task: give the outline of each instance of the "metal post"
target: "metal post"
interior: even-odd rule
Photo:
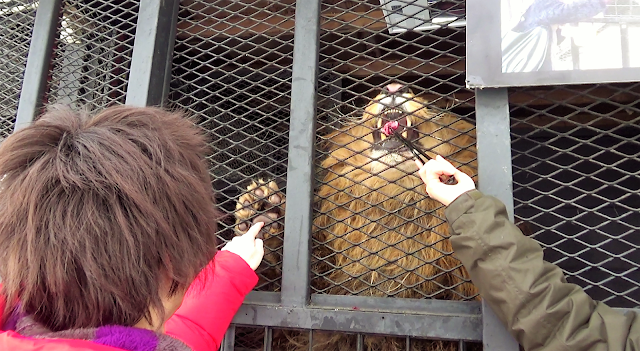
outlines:
[[[28,55],[20,97],[14,130],[15,131],[27,126],[35,119],[42,104],[43,97],[47,83],[53,48],[54,39],[57,31],[62,0],[40,1],[37,11]]]
[[[620,23],[621,44],[622,60],[622,67],[626,68],[631,66],[630,59],[630,46],[629,31],[629,27],[627,23]]]
[[[285,217],[285,233],[281,299],[283,307],[300,307],[306,305],[309,299],[311,234],[312,228],[312,208],[313,196],[316,100],[316,83],[318,71],[319,27],[320,0],[299,0],[296,5],[292,82],[291,109],[288,162],[287,188],[295,192],[295,196],[290,196],[287,200],[287,213]]]
[[[226,330],[225,335],[223,339],[222,344],[220,348],[220,351],[233,351],[235,346],[235,327],[234,325],[230,325],[228,329]]]
[[[127,90],[126,104],[136,106],[161,106],[166,98],[168,93],[171,71],[173,48],[175,41],[178,12],[179,0],[142,0],[140,4],[135,38]]]
[[[511,147],[510,128],[510,120],[507,89],[477,89],[476,94],[476,117],[479,182],[479,190],[488,195],[494,196],[503,202],[507,209],[510,219],[514,221],[514,211],[512,181]],[[519,351],[519,346],[489,306],[483,301],[482,305],[483,317],[483,342],[484,350],[501,351]]]

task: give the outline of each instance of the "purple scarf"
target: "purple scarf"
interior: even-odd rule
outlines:
[[[45,327],[34,320],[32,316],[21,316],[15,313],[6,321],[4,330],[13,330],[22,336],[40,339],[67,339],[86,340],[94,343],[130,351],[193,351],[181,341],[164,334],[144,329],[131,327],[117,326],[104,326],[96,328],[87,328],[68,330],[57,332],[52,332]]]

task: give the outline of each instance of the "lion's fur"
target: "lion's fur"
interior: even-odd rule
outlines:
[[[375,99],[366,108],[360,119],[324,137],[327,155],[320,164],[325,174],[316,195],[317,214],[314,220],[314,288],[331,294],[407,298],[434,298],[452,300],[475,299],[478,294],[461,263],[452,256],[448,225],[445,221],[443,206],[426,195],[424,183],[417,175],[417,168],[411,156],[388,155],[377,158],[372,156],[373,130],[380,128],[375,119],[380,109]],[[468,174],[476,176],[475,126],[446,113],[437,114],[426,108],[424,101],[415,98],[407,103],[416,127],[421,132],[419,142],[431,157],[440,154]],[[334,351],[355,350],[356,336],[337,333],[315,332],[313,339],[313,350]],[[404,339],[374,336],[366,336],[363,340],[366,350],[396,351],[405,349]],[[288,342],[285,350],[308,350],[309,334],[285,331]],[[457,343],[420,340],[414,343],[412,349],[429,351],[457,349]]]
[[[468,282],[468,275],[458,260],[451,256],[452,250],[448,237],[448,225],[444,220],[444,207],[426,195],[424,184],[416,174],[417,168],[410,157],[399,167],[389,167],[382,162],[370,158],[370,149],[373,142],[372,130],[377,128],[375,116],[379,108],[375,102],[367,106],[361,120],[326,137],[329,154],[320,165],[327,172],[318,191],[319,215],[314,222],[316,239],[323,243],[333,260],[332,266],[337,267],[328,278],[337,285],[331,292],[335,294],[351,294],[371,296],[432,297],[457,300],[474,296],[476,292],[475,287]],[[432,157],[439,153],[468,174],[475,175],[475,133],[472,125],[449,114],[436,114],[425,108],[425,102],[414,98],[409,104],[416,127],[421,133],[420,143]]]

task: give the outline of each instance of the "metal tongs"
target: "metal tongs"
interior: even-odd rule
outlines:
[[[399,133],[397,129],[393,129],[393,135],[399,140],[412,152],[416,159],[420,160],[424,164],[433,158],[430,157],[419,148],[414,145],[411,141],[405,138]],[[454,185],[458,183],[455,177],[445,175],[441,175],[440,178],[441,182],[448,185]]]

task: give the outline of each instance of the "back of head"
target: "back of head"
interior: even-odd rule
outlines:
[[[215,255],[217,213],[206,161],[207,144],[199,129],[179,114],[158,109],[119,106],[109,108],[94,116],[79,114],[61,107],[51,109],[32,125],[13,134],[0,145],[0,251],[0,275],[3,280],[3,293],[8,302],[4,317],[19,304],[23,310],[54,331],[114,324],[130,326],[149,316],[149,306],[162,311],[160,288],[169,283],[172,293],[189,285],[198,273]]]

